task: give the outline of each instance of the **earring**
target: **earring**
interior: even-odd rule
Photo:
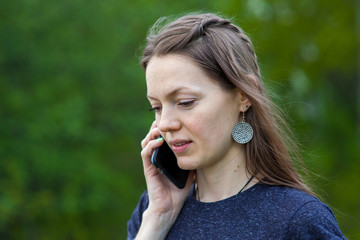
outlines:
[[[248,143],[253,137],[253,130],[250,124],[246,123],[245,120],[245,112],[243,112],[243,117],[242,121],[236,124],[232,131],[232,136],[234,140],[238,143],[243,144]]]

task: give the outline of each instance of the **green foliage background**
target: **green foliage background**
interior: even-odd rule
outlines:
[[[147,132],[154,116],[148,112],[144,75],[138,63],[148,28],[161,16],[178,15],[193,11],[212,11],[232,18],[252,37],[266,84],[278,97],[274,99],[285,111],[303,147],[306,164],[313,173],[313,181],[323,200],[333,208],[343,233],[350,239],[360,239],[360,188],[359,119],[360,114],[359,61],[360,17],[359,4],[354,0],[304,0],[300,1],[274,0],[213,0],[209,1],[199,0],[167,1],[155,0],[67,0],[61,1],[45,0],[0,1],[0,239],[125,239],[127,222],[145,186],[140,155],[140,142]]]

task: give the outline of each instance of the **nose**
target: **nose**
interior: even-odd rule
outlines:
[[[166,132],[175,131],[179,129],[180,129],[181,123],[180,125],[180,121],[176,113],[175,112],[168,109],[163,108],[162,111],[161,115],[157,117],[157,125],[161,133],[162,132]]]

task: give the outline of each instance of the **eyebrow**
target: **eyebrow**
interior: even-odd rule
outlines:
[[[179,87],[174,89],[165,95],[167,96],[165,97],[170,97],[176,95],[177,93],[182,91],[183,90],[187,90],[190,88],[186,87]],[[148,94],[147,93],[147,98],[150,99],[157,100],[157,99],[153,97]]]

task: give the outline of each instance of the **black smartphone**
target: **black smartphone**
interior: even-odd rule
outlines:
[[[177,163],[177,159],[175,155],[171,149],[168,145],[165,140],[164,140],[163,144],[158,148],[155,149],[152,155],[151,161],[153,165],[163,173],[174,185],[180,189],[184,188],[186,184],[188,178],[189,172],[189,170],[184,170],[179,167]]]

